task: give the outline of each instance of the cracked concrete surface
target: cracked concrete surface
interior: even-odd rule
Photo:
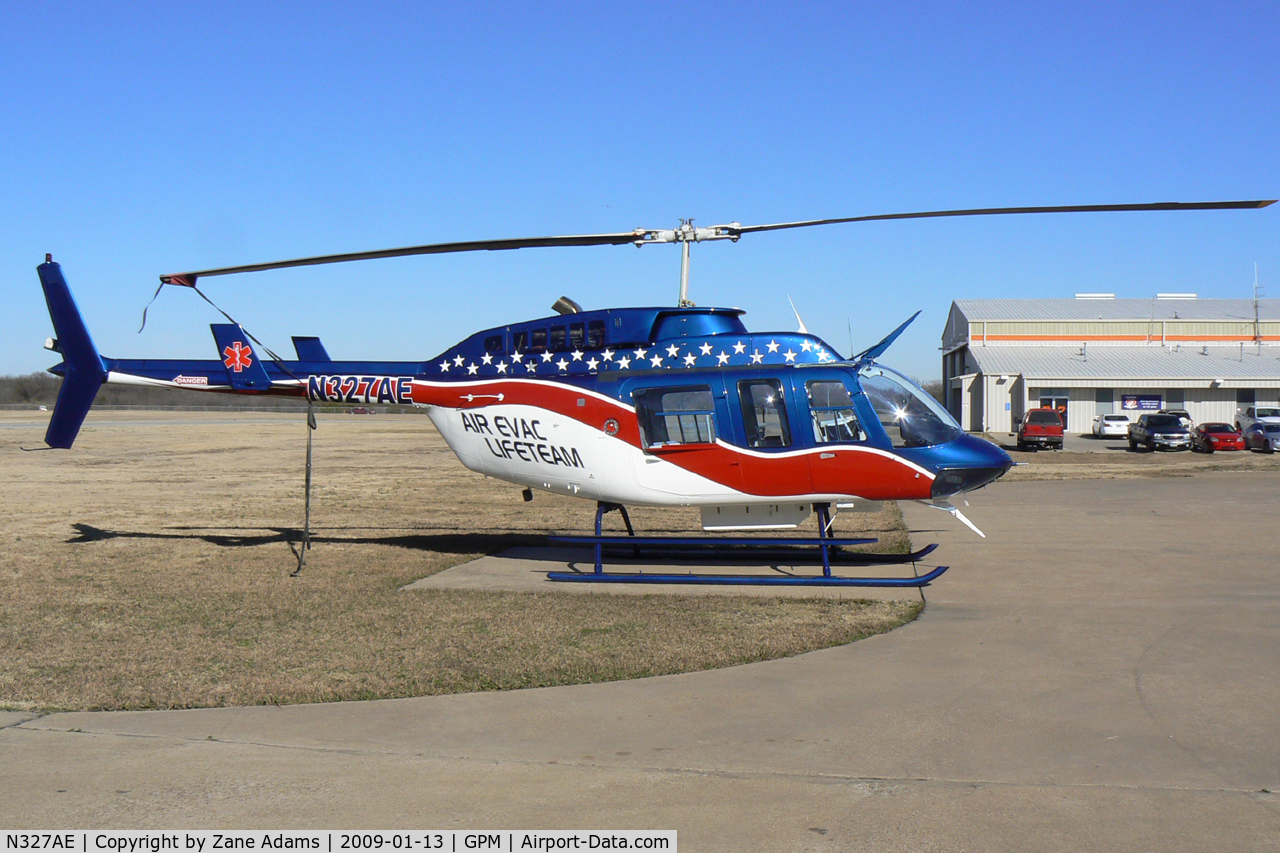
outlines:
[[[0,824],[8,827],[675,828],[683,850],[1280,850],[1280,690],[1280,574],[1273,545],[1280,512],[1280,474],[1252,473],[1166,479],[1000,483],[974,496],[969,514],[989,535],[985,541],[924,508],[904,508],[916,544],[937,540],[952,571],[927,592],[930,606],[918,621],[894,632],[840,648],[725,670],[610,684],[346,704],[156,712],[0,715]]]

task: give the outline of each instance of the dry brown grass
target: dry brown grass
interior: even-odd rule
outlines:
[[[305,429],[297,416],[94,412],[74,450],[22,453],[17,445],[39,446],[44,427],[37,414],[0,413],[0,534],[8,545],[0,564],[0,707],[30,709],[164,708],[373,698],[600,681],[703,669],[801,653],[891,629],[917,616],[919,603],[780,598],[492,593],[449,590],[402,592],[400,586],[444,568],[518,544],[537,544],[548,531],[588,529],[592,505],[546,494],[525,505],[517,487],[481,478],[459,465],[423,416],[324,417],[317,432],[313,524],[318,535],[301,578],[288,577],[295,564],[288,543],[300,525]],[[638,509],[632,518],[646,532],[697,530],[696,512]],[[883,537],[881,547],[905,548],[907,541],[895,509],[860,521]],[[855,517],[840,515],[841,534],[854,535]]]

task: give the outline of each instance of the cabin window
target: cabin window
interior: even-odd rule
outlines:
[[[549,349],[558,352],[566,349],[566,327],[562,325],[550,327]]]
[[[745,433],[748,447],[787,447],[792,443],[781,382],[775,379],[739,381],[738,386],[744,421]]]
[[[654,447],[715,442],[716,436],[714,417],[714,401],[709,385],[677,388],[657,388],[638,391],[633,394],[644,447]]]
[[[531,350],[535,352],[541,352],[546,350],[547,346],[547,330],[545,327],[531,330]]]
[[[569,347],[574,350],[582,350],[585,338],[585,325],[582,323],[574,323],[569,325]]]
[[[514,331],[512,336],[513,346],[513,351],[520,352],[528,351],[529,345],[529,332],[526,330]]]
[[[866,436],[856,416],[850,394],[841,381],[809,381],[806,385],[815,439],[819,443],[864,441]]]
[[[600,349],[604,347],[605,337],[605,324],[603,320],[592,320],[588,322],[587,333],[587,347],[591,349]]]
[[[503,352],[503,336],[497,335],[487,337],[484,342],[484,350],[489,353]]]

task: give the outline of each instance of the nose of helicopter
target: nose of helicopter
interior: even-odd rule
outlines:
[[[988,441],[971,435],[962,434],[953,441],[938,449],[940,453],[935,462],[936,477],[932,487],[932,498],[939,499],[982,487],[1004,475],[1014,465],[1011,457],[1002,449]]]

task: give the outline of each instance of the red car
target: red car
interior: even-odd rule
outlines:
[[[1031,409],[1026,413],[1017,430],[1017,448],[1022,451],[1032,447],[1042,447],[1060,450],[1063,446],[1064,438],[1064,424],[1061,416],[1056,410],[1048,408]]]
[[[1192,429],[1192,449],[1210,453],[1216,450],[1245,450],[1245,443],[1242,434],[1230,424],[1216,422],[1200,424]]]

